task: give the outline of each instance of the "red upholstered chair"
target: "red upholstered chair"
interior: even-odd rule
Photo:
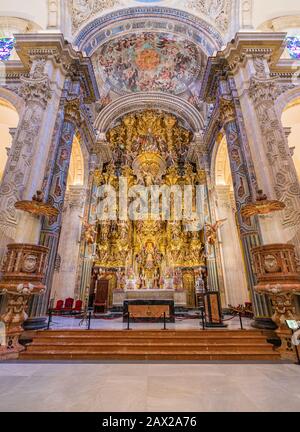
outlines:
[[[83,303],[82,300],[77,300],[75,303],[75,308],[72,310],[75,312],[81,312]]]
[[[74,302],[74,299],[72,298],[68,298],[65,300],[65,304],[63,310],[66,311],[72,311]]]
[[[56,304],[56,307],[52,309],[52,311],[57,312],[61,311],[63,307],[64,302],[62,301],[64,300],[58,300]]]

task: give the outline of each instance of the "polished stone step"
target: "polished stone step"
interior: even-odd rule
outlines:
[[[155,346],[158,345],[171,346],[176,345],[180,346],[223,345],[230,345],[234,346],[239,345],[243,346],[247,345],[256,346],[265,346],[266,344],[265,340],[256,338],[248,339],[244,339],[238,338],[225,340],[220,338],[214,339],[198,339],[194,338],[190,339],[164,339],[160,338],[154,339],[131,339],[127,338],[114,340],[106,339],[90,339],[70,338],[66,339],[62,338],[54,339],[56,338],[38,338],[32,346],[53,346],[57,345],[70,346],[74,345],[87,346],[95,346],[99,345],[104,346],[138,346],[151,345]]]
[[[29,355],[21,354],[21,360],[49,360],[53,361],[58,360],[93,360],[97,361],[102,360],[106,361],[110,360],[128,361],[132,360],[143,361],[147,360],[160,361],[211,361],[280,361],[280,356],[269,352],[263,353],[238,353],[226,352],[218,353],[214,352],[206,353],[172,353],[168,352],[164,353],[160,352],[154,353],[121,353],[115,354],[110,352],[104,352],[100,353],[96,352],[91,352],[83,354],[82,352],[66,352],[44,353],[34,352]]]
[[[236,331],[224,330],[182,330],[178,331],[146,330],[127,331],[123,330],[90,330],[49,330],[35,332],[32,343],[27,346],[27,350],[21,354],[20,358],[24,360],[107,360],[212,360],[262,360],[275,361],[279,360],[279,354],[274,350],[273,346],[266,341],[266,337],[261,331],[255,330]]]

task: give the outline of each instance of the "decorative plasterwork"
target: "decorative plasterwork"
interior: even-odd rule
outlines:
[[[241,25],[243,29],[252,28],[253,28],[252,17],[253,19],[253,0],[242,0],[241,3]]]
[[[48,0],[48,28],[52,29],[54,28],[58,28],[60,23],[60,0]]]
[[[113,37],[117,37],[137,31],[141,32],[145,31],[162,32],[167,32],[183,36],[201,46],[202,50],[209,56],[223,45],[223,39],[219,32],[211,25],[206,21],[187,12],[169,8],[159,7],[140,7],[138,8],[130,8],[124,9],[96,18],[79,31],[75,38],[74,43],[81,50],[90,56],[95,52],[98,47],[102,45]]]
[[[72,22],[73,30],[77,29],[83,24],[97,15],[107,10],[108,9],[112,8],[121,4],[120,0],[68,0],[72,13]]]
[[[204,127],[204,122],[203,117],[195,107],[188,102],[180,98],[173,95],[158,93],[140,93],[121,97],[117,99],[102,110],[95,121],[95,128],[101,133],[106,132],[118,119],[131,112],[149,109],[156,109],[171,113],[172,113],[182,120],[185,125],[195,132],[200,132]]]
[[[186,4],[187,8],[191,9],[194,13],[200,13],[207,17],[215,23],[217,28],[224,33],[228,30],[229,26],[229,22],[231,17],[231,10],[232,0],[213,0],[209,1],[205,0],[187,0]]]
[[[51,59],[56,66],[61,68],[62,71],[72,77],[77,76],[80,72],[80,79],[85,91],[85,102],[88,103],[99,99],[100,97],[91,61],[80,52],[76,52],[71,45],[65,41],[62,34],[44,33],[37,34],[16,34],[16,50],[23,64],[23,68],[28,71],[31,66],[31,62],[35,59]],[[18,72],[20,68],[19,62],[15,66]]]
[[[273,68],[278,73],[278,68],[277,64],[285,48],[285,33],[266,33],[246,32],[237,34],[235,39],[227,44],[227,46],[223,51],[219,51],[215,57],[209,58],[206,69],[204,74],[200,97],[208,102],[214,102],[217,96],[218,84],[220,78],[236,72],[238,68],[244,65],[249,57],[253,56],[256,57],[263,56],[268,59],[269,65],[272,73]]]

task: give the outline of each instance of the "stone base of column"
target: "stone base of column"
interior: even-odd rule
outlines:
[[[295,296],[300,294],[300,275],[298,268],[295,252],[295,246],[287,244],[273,244],[257,247],[252,249],[254,265],[258,283],[255,288],[256,292],[268,295],[272,303],[274,313],[271,320],[277,325],[276,335],[281,340],[281,346],[276,349],[280,352],[281,359],[297,361],[297,354],[292,343],[292,335],[287,323],[288,320],[294,320],[298,321],[300,317],[296,311],[295,302]]]
[[[32,296],[41,294],[45,288],[43,282],[49,248],[41,246],[28,244],[19,244],[15,243],[7,246],[7,252],[2,269],[2,276],[0,282],[0,293],[6,297],[6,307],[0,317],[0,321],[4,324],[2,339],[3,339],[0,349],[0,360],[16,359],[25,348],[19,342],[19,338],[23,331],[23,324],[28,315],[26,313],[29,300]]]
[[[18,325],[12,329],[8,329],[7,332],[5,340],[5,345],[0,346],[0,359],[1,361],[18,359],[20,352],[24,351],[25,347],[20,344],[19,341],[19,337],[22,331],[22,327]]]
[[[48,318],[46,317],[30,317],[25,321],[23,325],[24,331],[37,330],[41,330],[47,328],[47,324]]]
[[[273,322],[271,318],[254,318],[254,322],[250,324],[254,328],[264,330],[275,330],[277,329],[277,325]]]
[[[286,360],[290,360],[294,362],[298,362],[297,354],[296,351],[297,347],[292,344],[292,336],[291,331],[287,329],[287,330],[278,329],[276,332],[277,336],[279,337],[281,341],[281,346],[276,350],[280,353],[281,359]]]

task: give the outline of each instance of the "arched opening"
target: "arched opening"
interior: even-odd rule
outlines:
[[[84,186],[84,162],[83,155],[80,143],[80,138],[76,135],[74,138],[72,148],[70,163],[67,184],[67,190],[69,190],[71,186]]]
[[[300,144],[299,140],[300,132],[300,98],[297,98],[288,104],[284,110],[282,116],[282,123],[285,129],[288,140],[289,147],[293,158],[299,181],[300,181]]]
[[[216,194],[216,220],[226,220],[219,232],[219,240],[220,252],[223,270],[225,287],[225,299],[226,305],[236,306],[244,303],[249,300],[249,296],[246,276],[240,239],[237,227],[236,218],[236,212],[233,183],[231,173],[229,157],[227,147],[227,143],[225,135],[220,135],[216,144],[218,146],[214,161],[214,178]]]
[[[292,14],[291,15],[277,16],[264,22],[258,26],[258,29],[265,32],[287,32],[287,41],[286,48],[283,53],[282,58],[291,59],[300,59],[300,14]]]
[[[233,191],[233,186],[229,158],[227,148],[226,138],[227,137],[223,136],[219,145],[216,158],[215,181],[217,186],[228,186],[230,191]]]
[[[0,98],[0,182],[1,182],[5,168],[9,152],[12,142],[14,133],[18,125],[19,120],[19,116],[16,110],[10,103],[5,100]]]
[[[32,33],[37,32],[42,28],[34,22],[25,19],[12,16],[0,16],[0,61],[13,60],[20,60],[15,50],[14,45],[15,41],[14,39],[14,35],[20,33]]]

